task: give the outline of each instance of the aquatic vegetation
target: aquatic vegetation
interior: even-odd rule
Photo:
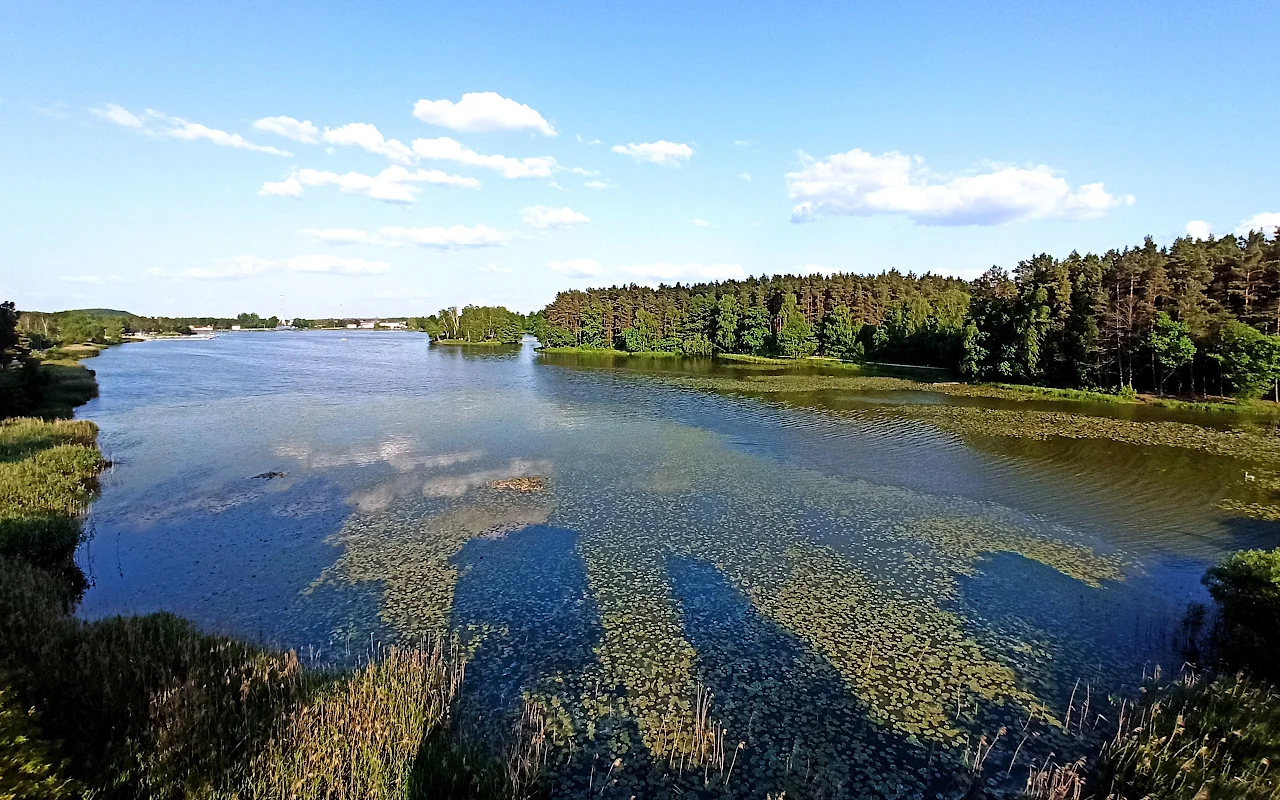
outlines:
[[[421,497],[370,515],[354,514],[331,541],[344,549],[336,563],[313,583],[312,589],[330,582],[351,583],[374,580],[383,586],[382,619],[407,637],[430,637],[446,632],[458,572],[451,560],[468,540],[487,535],[496,535],[547,521],[549,508],[539,495],[476,489],[465,506],[447,509],[433,508]],[[482,486],[495,478],[486,472],[483,480],[462,480],[462,485]],[[525,503],[513,498],[532,498]]]
[[[541,741],[560,755],[548,758],[548,773],[571,783],[582,776],[568,761],[577,758],[625,760],[608,779],[645,787],[697,764],[708,774],[723,770],[771,791],[822,784],[868,794],[893,795],[887,774],[872,767],[878,753],[940,747],[948,753],[1002,725],[1057,724],[1055,713],[1026,686],[1013,655],[988,649],[1020,643],[971,635],[967,621],[946,606],[957,594],[957,577],[977,574],[989,553],[1018,552],[1090,587],[1123,578],[1124,560],[1066,531],[991,506],[833,478],[778,464],[727,447],[718,437],[693,428],[622,418],[605,428],[587,427],[573,442],[576,459],[556,458],[554,493],[509,489],[538,474],[509,462],[506,477],[493,477],[488,470],[434,477],[457,490],[400,495],[377,513],[353,515],[335,540],[345,551],[318,583],[379,582],[383,619],[408,639],[447,631],[460,573],[475,566],[459,555],[468,544],[543,523],[574,531],[586,591],[599,624],[590,659],[547,664],[521,678],[525,702],[548,722]],[[709,563],[763,624],[789,636],[785,648],[745,685],[759,687],[744,696],[732,663],[750,641],[721,640],[714,654],[701,644],[690,598],[677,591],[680,558]],[[519,659],[512,623],[479,610],[460,631],[477,659]],[[772,718],[790,685],[816,685],[807,700],[837,718],[813,718],[818,730],[783,741]],[[1019,754],[1023,761],[1043,754],[1046,735]],[[542,625],[543,635],[584,635]],[[725,705],[705,693],[711,683],[719,686]],[[513,569],[493,577],[519,582],[522,573]],[[943,759],[935,769],[960,769],[959,762]],[[777,766],[807,764],[800,776]]]
[[[528,476],[494,480],[488,484],[490,488],[501,491],[513,491],[523,493],[528,493],[544,491],[547,486],[547,480],[541,476]]]

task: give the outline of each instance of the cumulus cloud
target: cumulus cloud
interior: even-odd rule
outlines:
[[[191,269],[175,275],[159,273],[155,276],[180,279],[215,280],[255,276],[270,272],[284,271],[288,272],[321,273],[347,275],[372,275],[388,273],[391,269],[390,265],[383,262],[344,258],[326,254],[298,255],[281,261],[246,255],[217,260],[212,267]]]
[[[739,179],[747,182],[751,182],[753,178],[751,174],[747,172],[743,172],[738,175]]]
[[[640,162],[647,162],[667,166],[679,166],[690,159],[693,154],[693,149],[687,144],[670,142],[665,140],[649,143],[616,145],[611,148],[612,152],[629,156]]]
[[[258,193],[260,196],[299,197],[304,193],[304,187],[296,176],[291,176],[282,181],[273,182],[269,181],[264,182]]]
[[[584,258],[548,262],[547,267],[556,272],[571,277],[594,277],[602,275],[604,271],[600,264],[592,259]]]
[[[95,115],[119,125],[135,129],[147,135],[191,141],[206,140],[218,146],[282,156],[292,156],[289,152],[268,146],[259,145],[249,141],[240,135],[213,128],[178,117],[171,116],[149,108],[141,115],[136,115],[115,104],[109,104],[103,107],[91,110]]]
[[[270,196],[300,197],[306,187],[337,186],[341,192],[361,195],[382,201],[409,204],[416,201],[422,183],[476,189],[481,185],[478,179],[448,174],[439,170],[408,169],[394,164],[376,175],[351,172],[340,174],[334,172],[311,169],[302,169],[280,182],[265,182],[259,191],[259,195]]]
[[[856,149],[818,160],[801,152],[801,169],[785,175],[789,194],[795,204],[791,220],[801,223],[825,214],[865,216],[892,214],[903,215],[921,225],[996,225],[1020,220],[1055,218],[1082,219],[1102,216],[1108,209],[1134,203],[1134,197],[1110,195],[1101,183],[1087,184],[1074,188],[1045,165],[1032,168],[1000,167],[981,173],[951,177],[939,176],[925,169],[922,158],[891,151],[878,156]]]
[[[695,226],[703,228],[709,228],[714,227],[712,223],[706,220],[700,218],[696,218],[692,220],[692,221]]]
[[[694,262],[682,264],[658,263],[619,267],[619,272],[630,276],[643,283],[678,283],[708,281],[719,281],[741,279],[748,277],[742,265],[721,263],[703,264]]]
[[[612,188],[612,185],[605,181],[593,180],[594,181],[589,181],[584,184],[585,187],[597,191]]]
[[[533,206],[523,209],[522,214],[525,223],[537,229],[558,228],[571,228],[578,224],[587,223],[591,220],[588,216],[569,207],[555,208],[543,206]]]
[[[1193,220],[1186,223],[1185,229],[1185,233],[1195,239],[1207,239],[1211,237],[1212,233],[1211,225],[1207,221],[1199,220]]]
[[[465,93],[457,103],[446,99],[436,101],[421,99],[415,104],[413,112],[415,117],[426,123],[466,132],[485,132],[527,130],[536,130],[547,136],[557,136],[555,129],[533,108],[493,92]]]
[[[1255,215],[1239,223],[1235,231],[1239,235],[1244,235],[1252,231],[1261,231],[1268,235],[1274,235],[1280,226],[1280,212],[1263,212]]]
[[[286,116],[276,116],[259,119],[252,125],[255,129],[274,134],[303,144],[317,144],[320,140],[320,133],[317,127],[310,121],[300,121],[294,118]]]
[[[418,157],[428,160],[442,160],[499,171],[506,178],[550,177],[557,164],[556,160],[551,157],[514,158],[501,155],[484,155],[469,149],[450,137],[442,137],[434,139],[415,139],[411,149]]]
[[[355,122],[333,129],[326,128],[323,135],[324,142],[344,146],[355,146],[373,154],[383,156],[394,162],[407,165],[415,163],[415,155],[410,147],[395,139],[386,139],[376,126],[366,123]]]

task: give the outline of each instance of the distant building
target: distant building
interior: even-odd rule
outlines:
[[[358,327],[359,326],[355,323],[347,323],[345,327],[348,329],[357,329]]]
[[[379,321],[377,326],[392,329],[401,329],[399,330],[407,329],[407,323],[402,321]]]
[[[193,334],[204,333],[212,333],[215,328],[211,325],[206,325],[202,326],[190,326],[189,329]]]
[[[374,329],[377,325],[377,320],[362,320],[359,324],[359,329]]]
[[[238,331],[242,330],[242,326],[238,324],[232,324],[230,330],[234,331]]]

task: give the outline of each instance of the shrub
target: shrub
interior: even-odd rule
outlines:
[[[1253,550],[1234,553],[1222,563],[1208,570],[1203,581],[1219,607],[1221,624],[1217,637],[1217,645],[1222,658],[1229,666],[1251,670],[1256,675],[1274,678],[1280,677],[1280,667],[1276,657],[1280,650],[1280,549],[1269,551]]]

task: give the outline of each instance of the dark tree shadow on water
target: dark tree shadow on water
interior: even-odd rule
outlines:
[[[593,648],[603,635],[598,612],[588,590],[584,568],[576,548],[577,533],[548,526],[534,526],[497,538],[471,540],[453,560],[460,572],[454,598],[452,625],[464,638],[478,641],[478,648],[467,664],[464,694],[468,708],[489,716],[520,708],[522,690],[546,676],[578,674],[595,662]]]
[[[714,693],[712,713],[730,733],[726,751],[745,741],[732,772],[717,789],[715,796],[760,797],[785,791],[788,798],[916,797],[964,791],[963,769],[955,756],[930,745],[909,743],[906,738],[868,719],[866,705],[850,693],[834,668],[795,637],[762,614],[710,564],[690,559],[671,559],[667,567],[683,612],[685,635],[697,652],[698,679]]]
[[[589,594],[584,567],[576,547],[578,533],[541,524],[497,537],[473,539],[452,560],[459,570],[450,626],[475,650],[467,662],[458,726],[463,735],[450,737],[435,731],[425,736],[415,764],[411,798],[498,796],[501,781],[495,781],[491,771],[523,709],[523,693],[549,680],[572,680],[596,662],[593,649],[603,636],[598,611]]]

